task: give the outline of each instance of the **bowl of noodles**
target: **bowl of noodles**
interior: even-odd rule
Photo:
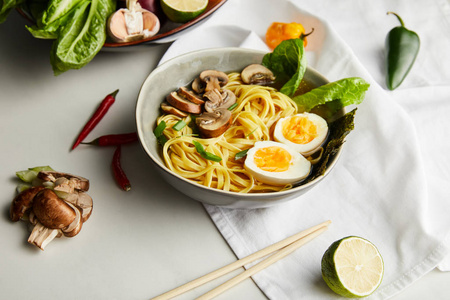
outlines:
[[[260,64],[266,52],[239,48],[217,48],[196,51],[182,55],[167,61],[155,69],[143,83],[138,98],[136,108],[136,120],[138,135],[142,146],[155,168],[168,183],[184,194],[198,201],[212,205],[234,208],[257,208],[270,206],[287,201],[294,200],[314,187],[333,169],[342,151],[341,144],[328,155],[325,162],[321,162],[326,142],[331,134],[325,132],[324,139],[313,153],[299,155],[290,148],[275,147],[280,144],[279,139],[275,139],[277,122],[303,113],[289,97],[279,92],[275,86],[243,83],[240,72],[251,64]],[[233,104],[220,112],[231,116],[223,131],[210,135],[196,128],[203,116],[209,113],[202,109],[196,112],[179,115],[161,106],[175,104],[170,100],[178,95],[181,87],[190,91],[199,75],[206,70],[215,70],[226,74],[228,78],[220,91],[224,96],[225,90],[231,91],[235,98]],[[267,169],[261,172],[251,170],[256,167],[248,162],[250,154],[257,164],[266,164],[268,160],[274,161],[278,168],[288,156],[291,163],[287,168],[291,168],[294,160],[300,160],[303,165],[290,171],[291,177],[284,178],[285,169]],[[300,85],[298,93],[302,93],[328,83],[327,79],[316,71],[308,67]],[[345,108],[340,109],[331,115],[320,107],[313,113],[320,115],[327,121],[345,114]],[[269,153],[250,150],[267,142]],[[264,155],[272,155],[269,160]],[[217,113],[219,108],[210,113]],[[319,165],[322,170],[318,173]]]

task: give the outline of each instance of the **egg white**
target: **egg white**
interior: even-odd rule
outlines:
[[[272,141],[262,141],[255,143],[254,147],[248,150],[244,165],[245,169],[253,175],[260,182],[273,185],[284,185],[298,182],[304,179],[309,175],[312,164],[299,153],[288,146],[284,144]],[[288,170],[281,172],[271,172],[260,169],[254,162],[254,154],[260,149],[274,146],[282,148],[289,152],[291,156],[290,166]]]
[[[307,112],[279,119],[275,126],[274,133],[274,139],[279,142],[287,145],[301,154],[307,156],[312,154],[319,149],[325,140],[328,134],[328,127],[327,123],[323,118],[316,114],[310,113],[305,113]],[[282,129],[282,125],[284,121],[297,116],[307,118],[317,126],[318,136],[308,143],[304,144],[298,144],[291,141],[286,138],[283,133]]]

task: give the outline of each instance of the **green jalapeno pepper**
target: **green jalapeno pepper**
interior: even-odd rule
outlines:
[[[387,67],[387,75],[386,79],[387,86],[390,90],[394,90],[403,82],[413,65],[419,51],[420,45],[420,40],[418,35],[414,32],[406,28],[402,19],[396,13],[388,12],[388,14],[394,14],[400,22],[400,26],[393,28],[387,35],[386,39],[387,61],[386,59]]]

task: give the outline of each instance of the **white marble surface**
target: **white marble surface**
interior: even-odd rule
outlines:
[[[102,52],[88,65],[79,71],[70,71],[57,77],[53,76],[49,61],[51,42],[32,38],[24,27],[25,21],[14,11],[8,20],[0,26],[0,69],[1,175],[0,186],[3,193],[1,201],[0,235],[2,239],[0,250],[0,290],[2,299],[148,299],[226,264],[233,262],[236,258],[200,204],[175,191],[158,177],[138,144],[124,146],[122,150],[122,162],[132,184],[132,191],[125,193],[117,187],[111,175],[110,165],[114,149],[82,146],[71,152],[69,150],[76,135],[103,97],[116,89],[120,89],[116,102],[102,121],[87,139],[92,139],[104,134],[135,131],[134,114],[135,102],[141,83],[156,65],[168,45],[144,47],[129,53]],[[15,171],[39,165],[50,165],[55,169],[88,177],[91,181],[90,195],[94,198],[94,212],[78,237],[55,240],[43,252],[27,244],[28,233],[25,224],[9,222],[8,211],[17,181],[13,178]],[[448,299],[450,294],[450,273],[433,271],[396,296],[395,299]],[[266,299],[252,280],[248,280],[217,298],[219,299]],[[222,282],[225,277],[184,295],[178,299],[192,299]],[[241,271],[236,271],[226,277],[234,276]]]

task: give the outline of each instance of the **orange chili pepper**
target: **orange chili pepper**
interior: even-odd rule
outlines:
[[[304,47],[306,47],[307,43],[306,35],[305,34],[305,30],[302,24],[293,22],[289,23],[273,22],[269,27],[266,33],[266,42],[269,47],[273,49],[277,46],[284,40],[299,38],[303,35]]]

